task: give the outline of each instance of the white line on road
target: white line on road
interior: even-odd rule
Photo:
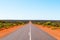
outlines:
[[[30,27],[29,26],[29,31],[28,36],[29,34],[29,40],[31,40],[31,25],[29,25]]]
[[[29,31],[30,35],[30,40],[31,40],[31,25],[30,28],[30,33]]]

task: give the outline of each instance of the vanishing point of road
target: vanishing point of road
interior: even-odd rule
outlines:
[[[30,23],[21,28],[6,36],[2,38],[0,38],[0,40],[56,40],[56,39],[47,33],[43,31],[42,30],[37,28],[33,25],[31,24],[33,23]]]

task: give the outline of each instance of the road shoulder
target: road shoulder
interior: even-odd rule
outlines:
[[[16,26],[6,29],[0,31],[0,38],[4,37],[17,30],[18,29],[23,27],[25,25],[18,25],[20,26]]]

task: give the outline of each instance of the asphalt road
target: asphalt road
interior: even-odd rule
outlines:
[[[0,40],[56,40],[56,39],[45,32],[37,28],[33,25],[30,23],[24,26],[24,27],[19,29],[12,33],[2,38],[0,38]]]
[[[42,30],[37,28],[33,25],[31,25],[32,29],[31,27],[31,39],[34,40],[58,40],[47,33],[43,31]]]

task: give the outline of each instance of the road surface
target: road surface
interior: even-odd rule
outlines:
[[[0,38],[0,40],[56,40],[56,39],[45,32],[37,28],[33,25],[30,23],[24,26],[24,27],[19,29],[12,33],[2,38]]]
[[[52,37],[52,36],[45,32],[40,29],[36,28],[34,25],[30,25],[32,26],[31,31],[31,39],[34,40],[56,40],[56,38]]]

